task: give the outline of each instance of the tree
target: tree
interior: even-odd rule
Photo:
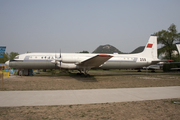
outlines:
[[[180,41],[180,33],[177,32],[176,26],[175,24],[171,24],[169,28],[167,29],[169,30],[162,30],[156,33],[154,34],[156,34],[158,38],[157,39],[158,44],[160,44],[164,45],[163,47],[158,50],[158,53],[159,55],[164,53],[165,54],[165,58],[168,59],[172,59],[173,51],[178,49],[176,48],[175,43],[176,42]]]
[[[81,51],[83,52],[79,52],[82,53],[90,53],[87,51]]]
[[[16,52],[11,52],[9,55],[9,60],[12,60],[16,57],[14,56],[20,55]]]
[[[1,58],[0,59],[0,63],[4,63],[9,60],[8,55],[9,57],[8,53],[5,53],[3,57]]]
[[[4,55],[1,59],[0,57],[0,63],[4,63],[9,60],[12,60],[16,57],[14,56],[20,55],[16,52],[11,52],[10,54],[6,53]]]

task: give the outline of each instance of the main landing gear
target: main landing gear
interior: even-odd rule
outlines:
[[[88,74],[89,69],[84,69],[82,70],[77,70],[80,72],[76,74],[78,75],[87,77],[91,76]]]

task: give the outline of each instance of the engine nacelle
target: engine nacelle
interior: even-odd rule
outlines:
[[[61,60],[63,63],[75,63],[79,62],[79,59],[76,57],[62,57]]]
[[[58,67],[66,69],[77,69],[78,68],[76,64],[72,63],[65,63],[61,62],[61,63],[62,64],[58,63]]]

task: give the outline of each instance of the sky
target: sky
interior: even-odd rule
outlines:
[[[169,26],[173,23],[176,25],[178,32],[180,32],[180,1],[178,0],[0,0],[0,46],[6,46],[6,52],[17,52],[20,54],[28,52],[60,52],[60,48],[62,53],[71,53],[83,51],[83,50],[92,52],[99,46],[109,44],[126,53],[130,52],[140,46],[145,46],[151,34],[163,30],[161,29],[167,30]]]

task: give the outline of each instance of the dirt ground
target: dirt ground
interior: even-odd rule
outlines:
[[[24,107],[0,108],[0,119],[3,120],[11,120],[9,119],[18,120],[108,120],[106,119],[113,120],[129,120],[127,119],[136,120],[179,120],[180,118],[180,105],[172,103],[175,101],[179,101],[180,103],[180,99],[175,99],[171,100],[167,99],[169,100],[159,100],[149,101],[129,102],[113,103],[97,104],[79,105],[49,106],[40,106]]]
[[[89,72],[91,76],[89,77],[80,76],[73,74],[58,75],[40,74],[33,76],[25,76],[19,77],[21,76],[15,76],[4,79],[3,90],[7,91],[18,90],[66,90],[85,89],[93,89],[114,88],[125,88],[146,87],[153,87],[174,86],[180,86],[180,73],[164,73],[160,72],[152,73],[146,73],[146,71],[141,72],[133,71],[123,71],[115,70],[107,71],[97,70],[93,70]]]
[[[180,98],[176,99],[169,99],[159,100],[145,101],[131,102],[111,103],[99,104],[77,105],[69,105],[47,106],[7,107],[0,107],[0,120],[6,120],[10,119],[17,120],[45,120],[43,119],[52,120],[72,120],[104,120],[108,119],[113,120],[126,120],[124,119],[143,120],[155,119],[162,120],[180,120]],[[74,74],[53,75],[45,74],[40,74],[33,76],[21,76],[23,77],[15,76],[4,79],[4,84],[3,86],[5,91],[20,90],[61,90],[88,89],[111,88],[122,88],[145,87],[151,87],[174,86],[180,86],[180,73],[164,73],[160,72],[152,73],[144,71],[143,72],[129,71],[123,71],[115,70],[109,71],[93,70],[89,72],[91,75],[90,77],[86,77],[78,76]]]

